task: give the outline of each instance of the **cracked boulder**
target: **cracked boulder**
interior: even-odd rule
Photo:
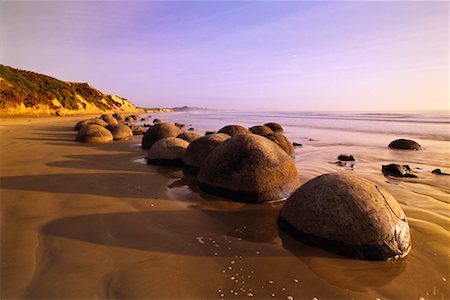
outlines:
[[[299,187],[299,176],[294,161],[276,144],[264,137],[253,134],[248,135],[240,134],[232,137],[222,142],[210,152],[201,166],[197,177],[199,182],[199,186],[203,191],[248,203],[258,203],[279,200],[287,197]]]
[[[322,175],[307,182],[289,197],[279,215],[278,220],[278,225],[280,229],[299,241],[321,247],[337,254],[367,260],[386,260],[402,258],[409,253],[411,246],[409,225],[404,212],[396,200],[383,188],[365,179],[353,175],[342,173],[335,173]]]

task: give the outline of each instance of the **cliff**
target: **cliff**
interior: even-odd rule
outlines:
[[[104,94],[87,83],[65,82],[52,77],[29,71],[25,71],[2,65],[0,65],[0,115],[55,115],[78,114],[91,114],[121,112],[145,112],[126,99],[114,95]]]

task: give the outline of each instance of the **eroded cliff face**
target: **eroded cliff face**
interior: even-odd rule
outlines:
[[[137,107],[132,103],[126,99],[117,96],[105,94],[85,83],[66,82],[44,75],[33,72],[21,70],[2,65],[0,65],[0,115],[55,115],[78,114],[91,114],[121,112],[144,112],[144,110]]]

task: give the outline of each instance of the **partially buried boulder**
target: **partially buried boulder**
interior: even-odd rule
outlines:
[[[129,129],[131,128],[127,126],[122,124],[119,124],[115,126],[111,126],[109,129],[113,136],[114,140],[127,140],[132,138],[133,134],[132,129]]]
[[[342,173],[321,175],[306,183],[289,197],[279,215],[278,224],[282,230],[300,241],[322,247],[337,254],[368,260],[384,260],[401,258],[408,254],[411,247],[409,226],[404,212],[396,200],[383,188],[369,181],[356,176]]]
[[[355,161],[355,159],[353,155],[349,154],[341,154],[338,156],[338,160],[343,161]]]
[[[81,128],[76,137],[76,141],[80,142],[95,143],[105,143],[113,141],[113,136],[109,130],[102,126],[95,124],[87,124]]]
[[[102,115],[100,118],[109,124],[109,125],[114,126],[118,125],[119,123],[118,121],[114,116],[110,115]]]
[[[189,143],[184,140],[177,138],[173,137],[169,137],[158,140],[150,149],[149,153],[147,157],[147,163],[155,165],[181,165],[183,156]]]
[[[382,165],[382,173],[386,176],[402,177],[413,178],[418,178],[416,177],[418,176],[411,172],[411,167],[410,169],[409,165],[390,164],[388,165]]]
[[[99,125],[103,127],[105,127],[109,124],[108,123],[100,119],[95,118],[97,119],[92,119],[84,120],[77,122],[77,123],[74,127],[74,131],[78,131],[81,130],[82,127],[89,124],[94,124]]]
[[[274,132],[283,133],[284,131],[282,127],[279,123],[271,122],[269,123],[264,124],[264,126],[268,127]]]
[[[186,166],[185,171],[186,173],[196,175],[199,169],[211,151],[217,147],[221,143],[226,140],[230,138],[230,136],[226,134],[220,133],[215,134],[210,134],[192,141],[189,145],[183,158],[183,162]]]
[[[151,127],[150,127],[144,135],[142,139],[142,148],[151,148],[151,146],[159,140],[163,138],[171,137],[175,137],[184,132],[183,131],[183,130],[170,123],[158,123]]]
[[[289,196],[299,185],[299,177],[294,163],[286,153],[274,143],[263,137],[252,134],[250,135],[237,135],[221,143],[207,156],[199,171],[198,176],[199,185],[201,189],[207,192],[223,196],[247,203],[257,203],[283,199]]]
[[[249,128],[249,130],[254,134],[260,135],[262,136],[275,133],[268,127],[266,126],[254,126]]]
[[[393,141],[387,146],[390,148],[406,150],[420,150],[422,149],[421,145],[416,142],[412,140],[406,139],[398,139]]]
[[[203,137],[204,135],[200,133],[185,131],[184,132],[178,135],[177,137],[182,139],[190,143],[199,138]]]
[[[242,126],[238,125],[227,125],[219,130],[218,133],[222,133],[232,136],[243,134],[252,134],[248,129]]]
[[[293,145],[283,134],[277,132],[272,134],[264,135],[264,137],[270,140],[275,143],[288,154],[291,158],[295,159],[295,151]]]

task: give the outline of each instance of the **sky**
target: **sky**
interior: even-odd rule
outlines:
[[[224,109],[300,111],[332,111],[449,110],[449,2],[445,1],[210,1],[180,1],[92,2],[88,1],[30,2],[0,1],[0,64],[45,74],[67,81],[87,82],[102,91],[126,98],[141,107],[171,107],[184,105]]]

